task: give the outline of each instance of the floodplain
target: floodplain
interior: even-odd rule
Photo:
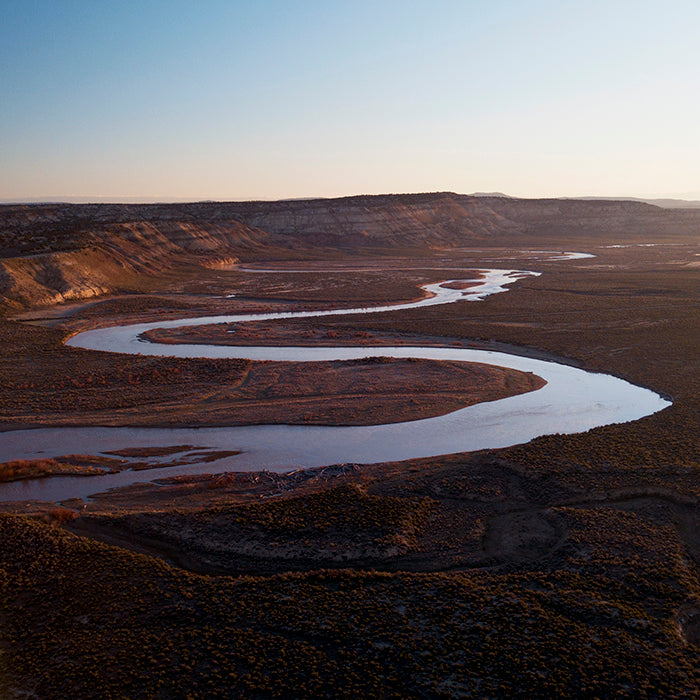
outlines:
[[[153,332],[151,340],[170,343],[433,345],[480,347],[550,359],[621,377],[670,398],[672,406],[638,421],[600,427],[582,434],[544,436],[509,448],[391,463],[331,465],[281,474],[265,471],[183,475],[61,503],[13,502],[2,503],[0,689],[8,697],[36,696],[173,697],[186,679],[191,697],[357,696],[406,697],[590,696],[694,697],[700,684],[697,660],[700,638],[700,410],[697,241],[688,236],[665,247],[611,237],[565,243],[596,257],[557,261],[516,246],[313,260],[263,261],[216,269],[187,266],[141,277],[105,298],[8,313],[2,324],[0,411],[3,432],[21,427],[222,425],[269,422],[351,425],[414,419],[537,387],[534,378],[492,368],[427,361],[364,361],[304,364],[118,355],[66,347],[63,342],[72,334],[89,328],[170,318],[379,304],[417,299],[422,284],[472,276],[475,270],[500,266],[541,272],[485,300],[389,313],[302,319],[242,325]],[[160,453],[145,449],[122,454],[66,456],[46,469],[85,468],[99,493],[100,468],[176,459],[187,445],[165,445]],[[278,270],[267,274],[245,270],[246,266]],[[38,464],[18,466],[36,477]]]

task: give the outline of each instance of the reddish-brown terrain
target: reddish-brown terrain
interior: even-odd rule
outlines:
[[[471,279],[474,268],[525,268],[541,272],[486,300],[367,316],[319,318],[260,324],[153,332],[162,341],[235,339],[247,344],[427,343],[515,350],[625,377],[673,399],[672,407],[643,419],[571,435],[546,436],[512,448],[369,466],[345,464],[281,474],[267,472],[181,476],[160,484],[138,484],[85,502],[3,504],[0,519],[0,697],[174,697],[186,690],[193,697],[700,697],[700,488],[699,212],[663,209],[640,203],[466,197],[445,193],[305,201],[175,205],[53,205],[0,207],[2,330],[0,406],[3,430],[36,424],[221,422],[234,405],[239,421],[298,420],[340,423],[425,415],[479,397],[531,386],[533,380],[491,369],[422,361],[291,364],[124,356],[66,348],[62,340],[82,328],[182,316],[331,307],[417,298],[420,285],[443,279]],[[550,260],[529,250],[594,252],[595,259]],[[99,467],[87,456],[32,468]],[[142,451],[127,456],[147,463],[153,455]],[[286,272],[245,272],[245,266]],[[111,455],[110,469],[128,455]]]

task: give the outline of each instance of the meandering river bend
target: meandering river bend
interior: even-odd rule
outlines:
[[[543,434],[580,432],[602,425],[635,420],[665,408],[671,403],[653,392],[609,375],[588,372],[571,366],[517,355],[464,348],[392,346],[350,347],[255,347],[200,345],[160,345],[142,340],[143,332],[153,329],[209,324],[365,313],[376,313],[463,301],[478,301],[491,294],[507,291],[507,285],[538,273],[515,270],[479,270],[480,276],[468,289],[454,289],[444,286],[457,279],[425,286],[426,298],[408,303],[365,308],[205,317],[95,329],[72,337],[67,345],[103,351],[186,357],[228,357],[283,361],[345,360],[368,357],[423,358],[491,364],[537,374],[547,382],[543,389],[491,402],[477,404],[438,417],[385,425],[341,427],[265,425],[224,428],[47,428],[0,433],[0,462],[74,454],[98,454],[125,448],[188,445],[190,452],[203,449],[238,450],[241,454],[205,464],[191,464],[140,471],[128,471],[96,477],[58,477],[0,484],[0,501],[35,500],[59,501],[74,497],[85,498],[94,492],[175,475],[201,472],[266,470],[279,471],[349,462],[363,464],[441,455],[518,444]]]

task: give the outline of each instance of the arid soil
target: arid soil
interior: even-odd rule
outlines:
[[[144,426],[215,425],[239,425],[259,423],[283,423],[352,425],[402,421],[441,414],[481,401],[488,401],[539,388],[543,381],[533,375],[482,365],[407,359],[394,361],[373,358],[342,363],[277,363],[240,360],[187,360],[172,358],[122,356],[117,363],[112,355],[64,347],[61,341],[65,334],[55,327],[50,329],[0,321],[5,340],[0,349],[0,418],[4,430],[45,425],[140,425]]]
[[[589,369],[615,373],[673,398],[674,406],[643,420],[600,428],[579,435],[543,437],[508,449],[367,467],[345,464],[281,475],[268,472],[177,477],[160,484],[141,484],[80,503],[6,505],[21,515],[0,514],[0,697],[56,697],[101,695],[105,697],[172,697],[185,686],[192,697],[555,697],[700,698],[700,430],[698,234],[681,232],[682,212],[672,225],[663,213],[614,205],[606,210],[553,201],[534,204],[511,239],[531,241],[535,249],[568,249],[587,240],[596,258],[580,261],[516,264],[504,252],[422,251],[419,258],[391,262],[401,295],[385,299],[413,298],[420,283],[464,276],[453,267],[522,267],[544,272],[489,300],[375,316],[286,321],[280,325],[242,325],[233,336],[245,342],[387,342],[472,343],[560,357]],[[55,306],[42,326],[3,321],[3,379],[14,384],[2,392],[4,416],[61,420],[92,415],[140,415],[136,405],[155,391],[172,416],[193,416],[203,409],[169,391],[180,382],[197,397],[238,386],[235,401],[283,399],[273,394],[303,382],[315,392],[350,389],[355,371],[366,370],[367,392],[378,381],[422,381],[426,391],[454,376],[455,368],[417,363],[393,366],[383,363],[331,364],[311,378],[303,370],[281,365],[109,356],[61,348],[65,334],[90,325],[194,313],[203,315],[220,302],[229,311],[293,303],[334,305],[346,298],[382,301],[393,280],[375,257],[334,261],[332,268],[364,269],[354,293],[352,274],[332,286],[323,262],[310,262],[308,274],[271,275],[208,269],[153,274],[117,299],[63,313]],[[245,211],[247,226],[287,226],[276,208],[251,203]],[[674,245],[647,248],[656,221],[662,238],[673,228]],[[78,387],[42,378],[46,367],[59,367]],[[515,212],[520,203],[498,203],[500,214]],[[148,453],[112,457],[148,461]],[[140,417],[161,403],[141,405]],[[255,376],[255,385],[244,386],[242,376]],[[237,296],[213,301],[205,295]]]

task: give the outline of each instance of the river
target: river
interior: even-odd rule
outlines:
[[[0,433],[0,462],[74,454],[97,454],[132,447],[190,446],[181,457],[201,449],[238,450],[241,454],[205,464],[191,464],[141,471],[128,471],[96,477],[57,477],[0,484],[0,501],[35,500],[59,501],[74,497],[85,498],[98,491],[175,475],[206,472],[262,470],[282,471],[340,463],[369,464],[515,445],[545,434],[581,432],[598,426],[635,420],[665,408],[671,403],[653,392],[607,374],[588,372],[568,365],[517,355],[465,348],[393,346],[351,347],[256,347],[200,345],[160,345],[142,340],[142,333],[152,329],[224,323],[365,313],[383,313],[461,301],[479,301],[491,294],[506,292],[510,283],[540,273],[516,270],[479,270],[480,276],[468,289],[450,289],[447,284],[466,280],[453,280],[424,286],[427,296],[419,301],[365,308],[205,317],[101,328],[74,335],[66,344],[94,350],[185,357],[228,357],[283,361],[345,360],[376,356],[403,358],[407,357],[485,363],[535,373],[548,382],[539,390],[507,398],[473,405],[438,417],[393,424],[345,427],[268,425],[214,428],[48,428]]]

